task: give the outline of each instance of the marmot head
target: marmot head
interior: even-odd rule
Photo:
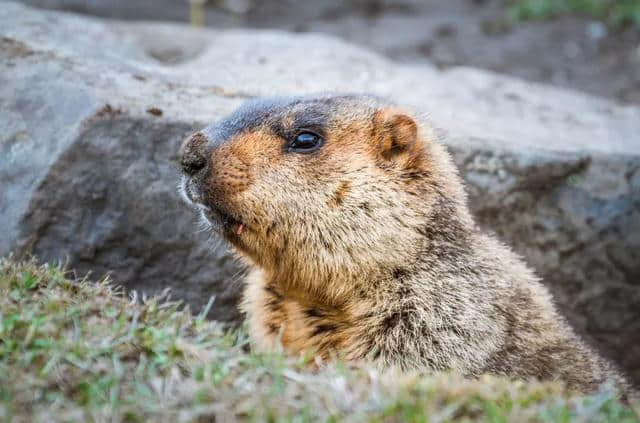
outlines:
[[[370,96],[348,95],[293,98],[270,98],[250,101],[226,118],[190,136],[181,147],[181,164],[184,172],[183,193],[189,202],[195,205],[211,228],[220,232],[240,253],[265,270],[294,282],[322,283],[339,278],[360,278],[377,269],[393,269],[397,264],[411,262],[424,241],[425,223],[434,206],[443,200],[464,201],[458,178],[447,154],[433,139],[427,128],[422,128],[411,115],[382,99]]]

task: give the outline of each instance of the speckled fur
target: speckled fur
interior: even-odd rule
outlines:
[[[626,390],[630,387],[614,369],[581,341],[555,309],[549,293],[529,268],[509,248],[477,228],[469,212],[462,182],[450,157],[426,124],[381,98],[350,95],[284,99],[265,99],[248,103],[226,119],[195,134],[183,144],[183,165],[188,166],[195,159],[206,159],[206,166],[185,180],[185,192],[250,265],[241,309],[247,314],[251,337],[259,349],[274,349],[280,345],[293,354],[310,352],[325,360],[335,355],[348,360],[370,359],[385,366],[458,371],[473,378],[485,372],[517,378],[562,379],[571,389],[590,393],[606,382]],[[324,146],[312,154],[298,154],[287,151],[287,142],[302,129],[311,130],[325,138]]]

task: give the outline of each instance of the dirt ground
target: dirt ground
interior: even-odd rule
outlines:
[[[578,90],[626,103],[640,103],[640,28],[610,29],[601,22],[581,17],[565,17],[551,20],[530,22],[514,22],[507,17],[504,0],[403,0],[399,1],[369,0],[278,1],[274,0],[209,0],[205,7],[205,25],[213,27],[274,28],[298,32],[320,32],[330,34],[370,48],[401,62],[430,62],[439,67],[466,66],[482,68],[523,78]],[[189,21],[189,8],[187,0],[27,0],[22,1],[29,4],[121,19],[143,19]]]

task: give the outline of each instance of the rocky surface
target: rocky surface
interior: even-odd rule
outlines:
[[[526,4],[539,11],[549,8],[555,1],[491,0],[326,0],[318,1],[279,0],[202,0],[202,23],[215,28],[275,28],[298,32],[316,32],[330,34],[374,50],[394,60],[414,63],[426,61],[442,68],[462,65],[486,69],[526,79],[578,90],[630,103],[640,103],[640,27],[631,25],[624,27],[606,26],[607,20],[603,15],[598,19],[588,14],[577,14],[539,21],[521,22],[514,18],[513,3]],[[104,17],[137,20],[169,20],[190,22],[190,0],[19,0],[25,3],[41,7],[71,11]],[[613,3],[617,1],[558,2],[586,7],[590,4]],[[634,0],[627,0],[629,11]]]
[[[152,293],[171,286],[175,297],[183,298],[198,308],[215,295],[210,317],[226,320],[237,320],[236,303],[241,269],[219,242],[198,231],[194,214],[178,199],[176,153],[181,140],[190,131],[225,115],[248,97],[269,94],[296,94],[321,91],[366,91],[386,95],[427,115],[445,139],[467,181],[472,207],[480,223],[513,246],[544,277],[570,321],[640,380],[640,109],[471,69],[440,71],[427,65],[398,65],[370,52],[324,36],[265,32],[197,30],[170,24],[127,24],[34,10],[12,3],[3,3],[0,12],[0,222],[3,234],[0,255],[33,253],[43,260],[62,260],[81,275],[91,270],[96,277],[108,272],[126,287]]]

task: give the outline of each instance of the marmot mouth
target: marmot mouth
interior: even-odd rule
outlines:
[[[182,183],[180,187],[180,193],[186,202],[194,206],[199,209],[203,218],[210,225],[212,229],[217,230],[225,234],[240,236],[245,228],[245,224],[239,219],[218,207],[212,205],[206,204],[202,196],[192,187],[192,182],[189,178],[183,177]]]
[[[244,230],[245,224],[241,220],[218,208],[212,207],[207,207],[202,211],[205,217],[213,227],[218,228],[226,235],[241,235]]]
[[[233,233],[237,235],[241,235],[244,229],[244,223],[240,220],[220,210],[217,210],[217,214],[218,212],[222,218],[222,224],[224,228],[229,230]]]

